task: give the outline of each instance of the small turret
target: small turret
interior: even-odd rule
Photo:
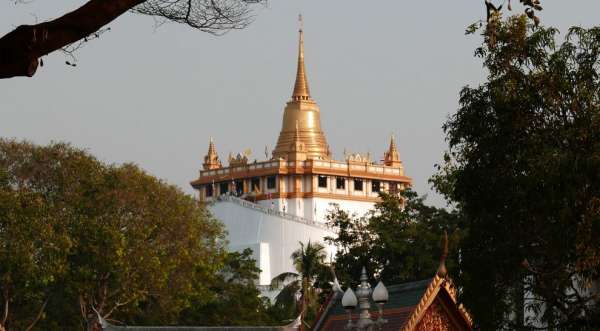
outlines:
[[[207,154],[204,158],[203,168],[204,170],[208,170],[217,169],[222,167],[222,165],[215,148],[213,138],[211,137],[209,142],[209,146]]]
[[[398,150],[396,146],[394,135],[391,135],[390,142],[390,144],[387,152],[384,153],[384,164],[387,166],[398,167],[402,167],[402,163],[400,159]]]

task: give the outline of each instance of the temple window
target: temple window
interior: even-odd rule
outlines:
[[[225,194],[230,191],[229,190],[228,183],[226,182],[223,182],[219,183],[219,190],[220,194]]]
[[[327,186],[328,179],[327,176],[319,175],[318,178],[318,187],[323,188],[327,188],[328,184]]]
[[[275,189],[276,187],[276,176],[270,176],[268,177],[267,178],[267,188],[270,189]]]
[[[260,178],[258,177],[253,177],[251,180],[251,184],[250,191],[260,191]]]
[[[372,192],[376,192],[377,193],[381,191],[381,182],[376,180],[373,180],[372,183]]]
[[[206,185],[205,188],[205,196],[208,197],[212,197],[213,195],[213,185]]]
[[[354,190],[357,191],[363,191],[363,180],[361,179],[354,179]]]
[[[336,177],[336,189],[345,189],[345,178],[341,177]]]

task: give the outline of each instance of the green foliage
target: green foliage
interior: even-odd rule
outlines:
[[[418,197],[414,191],[407,189],[402,192],[400,197],[384,193],[380,193],[381,201],[376,204],[373,210],[363,217],[351,215],[336,207],[328,216],[329,224],[339,229],[337,237],[326,239],[338,248],[335,264],[337,275],[343,283],[356,285],[363,265],[367,268],[369,275],[376,275],[387,284],[393,284],[433,277],[438,266],[441,253],[440,239],[444,229],[450,232],[450,248],[451,254],[446,263],[452,272],[455,268],[458,254],[455,248],[462,235],[461,225],[456,215],[445,210],[425,205],[424,198]]]
[[[176,324],[180,318],[211,324],[252,324],[265,322],[265,305],[253,283],[258,273],[249,251],[239,253],[225,253],[222,227],[198,202],[175,187],[150,176],[134,165],[113,166],[104,164],[85,152],[64,144],[39,145],[0,139],[0,292],[2,313],[6,309],[8,318],[0,324],[8,330],[23,330],[37,321],[36,328],[47,330],[80,330],[95,318],[94,308],[106,319],[134,324]]]
[[[260,292],[254,284],[261,270],[256,267],[256,261],[251,257],[252,252],[249,248],[240,253],[235,252],[225,255],[224,264],[218,274],[214,274],[212,279],[197,279],[198,282],[209,283],[210,293],[204,297],[198,297],[193,299],[190,306],[180,313],[179,325],[218,325],[237,326],[260,325],[272,325],[277,324],[277,320],[273,319],[269,313],[270,303],[267,298],[261,297]]]
[[[463,258],[461,283],[464,289],[462,297],[482,329],[527,329],[525,325],[545,325],[550,329],[592,330],[592,318],[598,314],[599,293],[590,286],[600,278],[600,185],[600,28],[572,28],[561,45],[555,45],[556,29],[534,27],[522,16],[498,22],[495,43],[486,42],[475,54],[481,57],[489,74],[486,82],[478,87],[465,87],[460,93],[460,108],[444,125],[450,148],[433,181],[438,189],[458,208],[469,230],[462,248]],[[533,313],[534,318],[526,321],[523,312]],[[535,298],[523,300],[525,293]]]
[[[47,213],[49,208],[43,202],[43,194],[16,186],[14,182],[5,168],[0,168],[0,290],[2,312],[0,324],[4,328],[25,329],[36,322],[36,318],[44,309],[51,294],[56,290],[59,280],[66,273],[67,257],[66,252],[71,248],[72,243],[59,219]]]

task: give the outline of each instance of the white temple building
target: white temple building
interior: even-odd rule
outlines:
[[[323,237],[335,235],[334,230],[326,227],[326,216],[334,203],[350,213],[362,215],[372,208],[381,191],[394,193],[410,185],[412,180],[404,175],[404,170],[393,136],[385,151],[381,162],[373,162],[370,155],[346,154],[343,161],[334,160],[321,127],[319,107],[310,95],[304,63],[303,32],[300,28],[297,73],[292,96],[285,106],[281,131],[271,159],[249,162],[246,155],[229,156],[227,166],[222,166],[212,138],[198,178],[190,183],[198,191],[200,200],[205,201],[216,218],[223,222],[227,230],[230,249],[238,251],[248,247],[253,249],[255,258],[262,272],[259,281],[260,286],[270,284],[272,278],[283,272],[294,271],[290,256],[299,246],[298,242],[323,242]],[[327,247],[329,256],[334,256],[334,247]]]

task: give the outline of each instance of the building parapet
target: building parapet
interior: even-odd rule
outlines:
[[[332,160],[322,160],[288,161],[280,159],[261,162],[257,162],[208,170],[201,170],[199,180],[195,182],[201,182],[203,178],[226,178],[234,175],[244,175],[251,176],[263,173],[282,174],[292,172],[317,173],[320,171],[344,172],[350,175],[354,172],[364,174],[370,174],[376,177],[383,176],[395,177],[402,181],[411,182],[410,178],[404,176],[404,172],[402,167],[387,166],[383,164],[377,164],[370,162],[355,162],[349,161],[343,162]]]

